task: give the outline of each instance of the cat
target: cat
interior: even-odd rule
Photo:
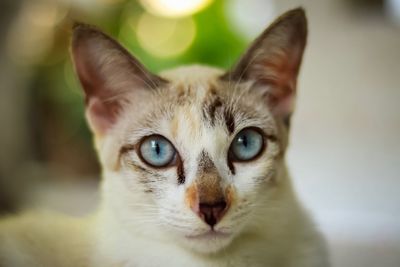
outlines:
[[[78,24],[74,27],[71,50],[74,65],[85,95],[86,115],[103,170],[103,179],[101,183],[102,201],[97,211],[86,219],[74,219],[57,215],[32,213],[15,218],[11,217],[0,222],[0,266],[130,266],[139,267],[162,266],[212,266],[329,267],[325,243],[294,194],[285,163],[285,154],[296,92],[296,83],[307,39],[307,23],[304,9],[297,8],[282,15],[258,37],[234,67],[226,72],[216,68],[197,65],[181,67],[154,75],[114,40],[96,28],[85,24]]]

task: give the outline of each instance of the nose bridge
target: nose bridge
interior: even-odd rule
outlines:
[[[224,199],[224,191],[222,187],[222,179],[219,173],[217,168],[211,158],[209,154],[203,150],[200,154],[198,160],[198,167],[195,181],[197,189],[199,203],[213,203],[225,200]]]
[[[222,188],[220,176],[217,174],[206,174],[208,175],[201,176],[197,182],[196,182],[198,193],[199,202],[202,203],[213,203],[221,201],[225,200],[224,199],[224,192]]]

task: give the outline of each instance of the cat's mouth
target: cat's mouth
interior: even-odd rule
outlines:
[[[194,235],[186,235],[186,238],[193,240],[205,240],[214,239],[227,238],[231,237],[231,234],[226,232],[218,231],[212,229],[206,232],[200,234]]]

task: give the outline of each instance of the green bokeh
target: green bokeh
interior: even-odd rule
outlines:
[[[246,42],[235,31],[229,24],[225,7],[226,1],[214,0],[211,5],[193,16],[196,26],[196,35],[192,44],[184,53],[172,58],[163,59],[157,58],[145,51],[139,44],[131,27],[126,27],[126,20],[131,19],[135,20],[145,11],[137,1],[125,1],[107,11],[105,15],[85,18],[83,22],[93,24],[97,26],[118,40],[151,71],[156,72],[181,65],[202,64],[225,68],[229,68],[238,58],[246,46]],[[52,105],[55,113],[60,114],[60,119],[65,127],[72,130],[73,134],[86,139],[90,138],[83,114],[83,96],[73,70],[67,51],[64,51],[66,55],[64,60],[58,63],[49,65],[44,64],[38,71],[38,82],[41,86],[38,97]],[[58,50],[52,53],[60,53]]]

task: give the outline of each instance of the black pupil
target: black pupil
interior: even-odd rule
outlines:
[[[239,139],[239,141],[242,145],[246,147],[248,146],[248,142],[247,137],[246,135],[242,135]]]
[[[160,153],[160,147],[158,142],[156,141],[154,141],[153,145],[158,156]]]

